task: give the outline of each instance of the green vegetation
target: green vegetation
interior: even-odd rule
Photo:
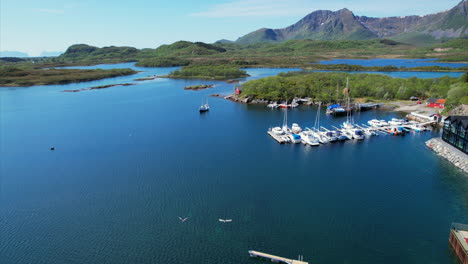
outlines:
[[[344,71],[365,71],[388,72],[408,71],[415,72],[468,72],[468,67],[464,66],[463,67],[455,68],[436,66],[425,66],[413,67],[407,68],[403,66],[399,67],[393,66],[370,66],[370,67],[358,65],[340,64],[312,64],[309,66],[303,68],[309,70],[321,70]]]
[[[446,101],[445,106],[444,113],[449,111],[453,109],[459,105],[464,104],[468,105],[468,73],[466,73],[460,77],[460,82],[450,85],[450,89],[447,93]]]
[[[117,47],[113,46],[100,48],[83,44],[78,44],[70,46],[65,53],[58,57],[62,61],[122,61],[135,61],[139,50],[135,48],[131,47]]]
[[[235,78],[247,77],[249,75],[244,71],[239,69],[233,66],[225,65],[221,65],[217,66],[186,66],[181,68],[180,70],[176,70],[170,73],[167,77],[173,78],[196,79],[202,79],[225,80]]]
[[[144,67],[166,67],[181,66],[185,66],[189,65],[190,61],[186,59],[174,57],[155,57],[157,58],[152,58],[142,59],[138,61],[135,65],[135,66]]]
[[[408,79],[394,78],[388,76],[372,74],[352,74],[337,72],[292,72],[288,73],[282,73],[277,76],[248,81],[242,85],[242,93],[244,97],[273,100],[289,100],[295,97],[308,97],[326,102],[338,101],[343,98],[342,90],[346,84],[346,79],[349,78],[350,93],[352,97],[358,98],[381,99],[389,100],[398,99],[407,99],[411,96],[424,97],[436,97],[443,98],[447,97],[449,90],[454,89],[454,96],[458,98],[460,90],[464,90],[465,94],[468,89],[467,75],[466,73],[459,78],[452,78],[447,76],[435,79],[422,79],[414,77]],[[454,102],[455,105],[460,102]]]
[[[50,69],[32,68],[9,66],[4,67],[0,67],[0,86],[27,86],[38,85],[61,84],[76,82],[81,82],[101,79],[134,74],[137,72],[130,69],[113,69],[109,70],[95,69],[90,70],[78,69]]]

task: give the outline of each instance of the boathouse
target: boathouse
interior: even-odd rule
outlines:
[[[443,129],[442,138],[444,141],[458,149],[468,155],[468,116],[448,116],[444,121],[444,125]]]
[[[449,240],[449,244],[453,250],[455,254],[462,264],[468,264],[468,225],[463,224],[453,223],[450,232]]]

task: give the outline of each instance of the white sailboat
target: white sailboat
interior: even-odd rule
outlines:
[[[202,101],[202,104],[199,109],[199,112],[204,112],[209,111],[210,108],[208,103],[208,99],[207,97],[206,102],[204,105]]]

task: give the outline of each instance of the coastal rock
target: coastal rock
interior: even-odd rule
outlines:
[[[215,86],[213,85],[202,84],[200,85],[193,85],[184,87],[184,90],[190,90],[197,91],[205,89],[212,88]]]
[[[431,148],[436,153],[444,158],[463,171],[468,175],[468,155],[457,149],[445,142],[440,138],[433,138],[425,142],[427,147]]]

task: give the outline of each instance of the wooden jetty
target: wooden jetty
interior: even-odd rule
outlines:
[[[451,229],[449,239],[449,244],[458,258],[461,264],[468,264],[468,225],[463,224],[453,223]]]
[[[289,259],[273,255],[252,250],[250,250],[249,253],[251,257],[259,257],[269,259],[273,262],[279,262],[289,264],[308,264],[308,262],[305,262],[303,261],[301,256],[300,255],[300,260],[297,260]]]

